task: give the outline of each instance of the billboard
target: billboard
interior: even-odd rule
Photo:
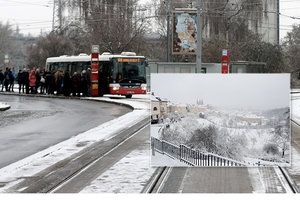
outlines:
[[[173,13],[173,29],[172,50],[173,54],[196,54],[197,44],[197,27],[196,22],[197,18],[197,14],[196,10],[191,10],[184,9],[180,10],[175,10]]]

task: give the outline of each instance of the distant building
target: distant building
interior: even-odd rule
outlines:
[[[152,94],[150,98],[151,102],[151,122],[153,123],[157,123],[166,116],[166,115],[168,111],[167,107],[168,101],[160,98],[153,95]]]
[[[253,1],[246,2],[246,9],[239,14],[241,19],[246,20],[246,24],[249,30],[261,35],[264,41],[275,44],[279,43],[279,0],[259,0]],[[223,25],[222,21],[222,16],[218,12],[220,7],[219,5],[225,5],[226,1],[223,0],[219,1],[204,1],[203,16],[203,38],[210,38],[216,36],[220,36]],[[184,0],[173,0],[173,9],[178,8],[195,8],[198,0],[192,0],[188,1]],[[226,7],[229,8],[226,10],[234,14],[240,9],[237,6],[241,4],[242,0],[229,0]]]

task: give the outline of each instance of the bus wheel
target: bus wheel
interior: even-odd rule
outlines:
[[[132,98],[132,97],[131,93],[130,95],[125,95],[127,99],[128,98]]]

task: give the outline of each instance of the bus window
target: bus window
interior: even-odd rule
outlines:
[[[130,81],[134,81],[138,83],[146,83],[146,76],[145,61],[139,62],[118,62],[118,60],[114,59],[113,62],[113,68],[112,79],[118,83],[126,83]]]
[[[91,68],[91,63],[89,62],[73,62],[72,64],[72,68],[71,73],[73,74],[75,72],[80,72],[80,73],[84,70],[88,70],[86,69]]]

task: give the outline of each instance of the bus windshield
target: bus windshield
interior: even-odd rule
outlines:
[[[114,58],[113,61],[113,67],[111,76],[114,82],[119,83],[130,83],[128,82],[135,83],[146,83],[146,76],[145,59],[137,58]]]

